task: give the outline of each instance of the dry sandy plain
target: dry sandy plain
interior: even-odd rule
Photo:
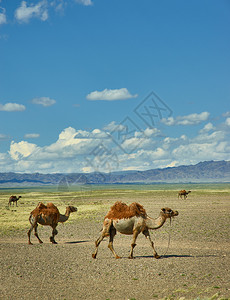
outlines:
[[[177,190],[150,190],[139,189],[134,190],[110,189],[87,192],[67,192],[21,191],[23,198],[18,201],[18,207],[8,207],[7,202],[11,191],[1,191],[0,196],[0,262],[1,266],[0,279],[0,299],[95,299],[105,300],[134,299],[138,300],[163,299],[230,299],[230,186],[226,185],[225,189],[193,189],[187,200],[177,199]],[[151,233],[158,253],[162,255],[161,259],[154,259],[151,248],[143,235],[138,237],[133,260],[128,259],[131,237],[117,234],[114,241],[114,248],[122,258],[116,260],[107,247],[108,239],[104,240],[100,245],[97,259],[93,260],[94,242],[99,234],[104,216],[110,207],[117,199],[129,203],[136,201],[143,205],[151,217],[156,218],[159,214],[161,208],[166,206],[179,211],[179,216],[174,219],[171,225],[169,221],[161,228]],[[51,228],[39,226],[39,234],[44,243],[40,245],[33,234],[32,239],[33,245],[27,245],[27,231],[29,227],[28,219],[29,213],[39,201],[55,203],[63,214],[67,204],[78,206],[78,212],[71,215],[67,223],[58,225],[57,246],[49,242]]]

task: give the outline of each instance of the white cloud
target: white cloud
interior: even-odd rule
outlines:
[[[129,91],[125,88],[120,88],[122,89],[106,89],[102,91],[96,91],[92,92],[86,96],[86,99],[89,100],[108,100],[106,101],[122,100],[132,98],[134,98],[138,96],[137,94],[133,95],[131,95]]]
[[[230,111],[226,111],[228,112],[223,113],[223,117],[230,117]]]
[[[113,132],[115,131],[116,132],[124,131],[126,128],[127,127],[121,124],[115,124],[117,123],[113,121],[107,125],[103,128],[104,131]]]
[[[230,126],[230,118],[227,118],[225,122],[226,125],[229,126]]]
[[[90,0],[75,0],[75,2],[81,4],[85,6],[89,6],[93,5],[93,2]]]
[[[7,22],[6,16],[6,12],[4,8],[0,7],[0,25],[6,24]]]
[[[18,111],[24,111],[26,109],[24,105],[19,104],[15,103],[7,103],[3,105],[1,103],[0,106],[0,111],[5,111],[9,112]]]
[[[185,116],[179,116],[175,118],[171,117],[167,118],[168,119],[164,118],[161,121],[161,122],[168,126],[181,125],[196,125],[201,123],[202,122],[207,120],[210,114],[207,112],[203,112],[199,114],[196,113]]]
[[[4,134],[0,134],[0,140],[4,140],[10,138]]]
[[[203,127],[204,128],[200,130],[200,133],[206,133],[212,130],[215,130],[215,128],[212,123],[208,123]]]
[[[204,124],[203,129],[198,130],[189,136],[190,128],[186,133],[186,128],[183,128],[183,134],[178,136],[177,132],[168,136],[163,135],[157,128],[145,128],[143,132],[133,131],[132,134],[116,143],[110,137],[105,129],[112,130],[118,126],[116,122],[112,122],[103,128],[103,130],[96,128],[89,131],[77,129],[69,127],[61,131],[56,141],[47,145],[40,147],[34,143],[23,141],[11,143],[9,152],[0,154],[0,165],[2,171],[33,172],[41,172],[45,173],[60,172],[83,172],[96,171],[105,172],[136,169],[137,170],[145,170],[155,168],[171,167],[186,164],[195,164],[201,161],[208,160],[229,160],[230,154],[230,148],[229,131],[230,119],[218,125],[210,123]],[[35,138],[36,134],[26,134],[24,138]],[[4,135],[0,135],[0,139],[5,137]]]
[[[25,134],[24,138],[30,139],[31,138],[39,138],[40,136],[40,134],[32,133],[28,134]]]
[[[56,102],[55,100],[48,97],[41,97],[39,98],[35,98],[30,101],[34,104],[41,105],[45,107],[51,106],[55,104]]]
[[[34,144],[29,143],[25,141],[20,141],[22,142],[17,143],[13,141],[12,141],[10,146],[10,150],[9,152],[11,156],[14,160],[18,160],[22,158],[30,156],[37,148],[38,147]]]
[[[20,7],[17,8],[15,12],[15,17],[17,21],[23,23],[27,23],[33,18],[37,18],[41,20],[42,21],[46,21],[48,18],[48,5],[47,0],[43,0],[35,4],[28,4],[28,6],[26,1],[22,1]]]

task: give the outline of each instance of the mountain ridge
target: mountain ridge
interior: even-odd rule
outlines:
[[[146,170],[147,171],[124,171],[108,173],[62,173],[43,174],[41,173],[16,173],[12,172],[4,173],[0,173],[0,187],[21,187],[44,186],[52,186],[56,185],[60,186],[84,184],[130,184],[134,183],[139,184],[164,183],[184,183],[188,182],[192,183],[216,182],[230,182],[230,161],[204,161],[194,165],[183,165],[176,167],[171,167]]]

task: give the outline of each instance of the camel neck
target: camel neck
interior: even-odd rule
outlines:
[[[59,222],[66,222],[67,221],[69,217],[69,213],[67,212],[66,211],[65,215],[60,214],[59,218]]]
[[[153,219],[149,217],[146,220],[146,224],[149,229],[157,229],[161,227],[162,227],[166,220],[166,218],[162,215],[160,214],[158,218],[157,219]]]

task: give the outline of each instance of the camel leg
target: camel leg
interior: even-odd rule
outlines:
[[[157,253],[154,247],[154,244],[152,240],[151,239],[150,234],[148,230],[144,231],[143,233],[145,236],[149,241],[153,250],[154,257],[157,259],[161,257],[157,254]]]
[[[38,224],[37,223],[34,227],[34,234],[38,240],[41,245],[43,243],[41,239],[39,238],[37,228],[38,228]]]
[[[103,223],[103,227],[102,232],[98,239],[95,241],[95,245],[96,247],[95,251],[92,255],[92,256],[95,260],[98,252],[98,248],[100,244],[104,238],[105,237],[110,235],[110,233],[111,221],[110,221]]]
[[[57,224],[56,226],[52,227],[53,228],[52,235],[50,238],[50,242],[54,243],[52,244],[57,244],[57,243],[54,238],[55,234],[56,236],[58,232],[56,229]]]
[[[133,234],[133,240],[131,245],[131,249],[129,257],[131,259],[133,259],[133,251],[136,245],[136,240],[139,234],[139,231],[134,231]]]
[[[96,247],[95,251],[92,255],[92,256],[95,260],[97,255],[98,249],[98,248],[101,242],[107,234],[106,235],[104,231],[103,231],[99,238],[95,241],[95,245]]]
[[[116,229],[112,226],[114,225],[111,225],[110,230],[110,237],[108,247],[112,252],[117,260],[118,259],[120,258],[116,253],[113,247],[113,241],[114,237],[116,234]]]
[[[31,226],[28,232],[27,231],[28,239],[28,244],[31,245],[32,245],[32,243],[30,239],[31,233],[33,229],[33,225],[31,225]]]

